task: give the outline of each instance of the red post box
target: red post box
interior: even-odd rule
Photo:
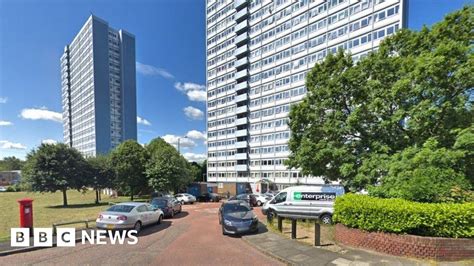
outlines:
[[[32,229],[33,227],[33,209],[32,202],[33,200],[29,198],[25,198],[17,201],[20,205],[20,227],[24,228],[28,228]]]

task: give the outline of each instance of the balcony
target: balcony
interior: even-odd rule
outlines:
[[[242,118],[236,119],[235,123],[237,126],[240,125],[244,125],[248,123],[248,119],[249,118],[246,117]]]
[[[247,148],[248,146],[248,145],[247,141],[238,141],[236,142],[235,143],[235,148]]]
[[[242,56],[247,54],[248,52],[248,47],[249,46],[246,45],[242,46],[238,48],[234,51],[234,56],[238,58],[240,58]]]
[[[247,18],[248,16],[248,10],[249,9],[245,8],[241,10],[236,13],[235,18],[236,22],[238,23]]]
[[[245,163],[244,165],[235,165],[235,171],[248,171],[248,167]]]
[[[236,0],[234,3],[234,8],[238,10],[242,8],[247,6],[248,2],[248,0]]]
[[[247,65],[249,62],[247,57],[244,57],[240,59],[236,61],[235,60],[234,67],[237,69],[241,68]]]
[[[248,158],[248,157],[247,153],[236,153],[234,157],[235,157],[235,160],[247,160]]]
[[[246,95],[245,93],[243,94],[237,95],[235,98],[235,102],[238,103],[238,102],[247,101],[248,99],[247,93]]]
[[[245,105],[243,106],[237,107],[236,110],[236,114],[247,113],[248,109],[247,105]]]
[[[241,22],[235,26],[234,30],[236,34],[240,34],[240,33],[245,31],[246,29],[247,31],[248,26],[248,22],[249,21],[245,20]]]
[[[247,129],[243,129],[241,130],[237,130],[235,134],[236,137],[240,137],[247,136],[248,134],[248,133]]]
[[[248,82],[246,81],[242,82],[241,82],[236,85],[235,85],[234,89],[235,87],[235,91],[239,91],[245,89],[249,88],[248,87]]]
[[[246,43],[249,37],[247,32],[244,32],[240,34],[235,38],[235,44],[237,47],[241,46],[241,45]]]
[[[241,70],[237,72],[236,73],[234,77],[237,81],[243,79],[247,78],[248,74],[248,70],[246,69],[242,70]]]

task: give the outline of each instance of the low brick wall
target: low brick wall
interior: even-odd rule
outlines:
[[[393,255],[445,261],[454,261],[470,259],[474,259],[474,239],[467,239],[463,238],[457,239],[452,238],[430,237],[426,237],[411,235],[400,235],[389,233],[373,232],[369,232],[358,229],[349,228],[341,224],[336,224],[335,237],[336,242],[349,246],[368,249]]]

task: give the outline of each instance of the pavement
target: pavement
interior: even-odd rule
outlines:
[[[201,203],[196,204],[183,206],[183,212],[172,219],[164,219],[161,225],[154,225],[143,229],[139,236],[139,242],[135,245],[94,245],[77,243],[75,247],[57,247],[42,249],[0,257],[0,265],[104,265],[234,265],[285,265],[273,257],[264,254],[244,241],[239,237],[231,237],[222,235],[221,227],[218,222],[217,214],[220,203]]]
[[[348,250],[344,249],[339,252],[330,251],[325,249],[312,246],[292,240],[272,231],[264,232],[266,233],[244,236],[243,239],[247,242],[264,253],[276,258],[287,264],[296,265],[384,265],[420,265],[420,261],[371,253],[358,250]]]

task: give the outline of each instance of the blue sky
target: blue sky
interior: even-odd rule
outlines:
[[[110,26],[117,29],[122,28],[136,35],[137,84],[137,114],[143,119],[138,126],[138,142],[145,143],[156,137],[161,136],[171,143],[176,143],[178,136],[189,136],[182,140],[182,152],[189,158],[203,158],[205,151],[204,139],[205,123],[205,94],[204,90],[205,78],[205,0],[133,0],[125,1],[47,0],[43,1],[23,0],[0,0],[0,157],[13,156],[24,158],[27,152],[44,141],[62,141],[62,126],[58,119],[58,114],[61,110],[59,59],[66,44],[70,43],[87,19],[91,12],[109,22]],[[441,20],[444,15],[474,1],[458,0],[409,0],[409,28],[418,29],[424,24],[430,25],[435,22]]]

